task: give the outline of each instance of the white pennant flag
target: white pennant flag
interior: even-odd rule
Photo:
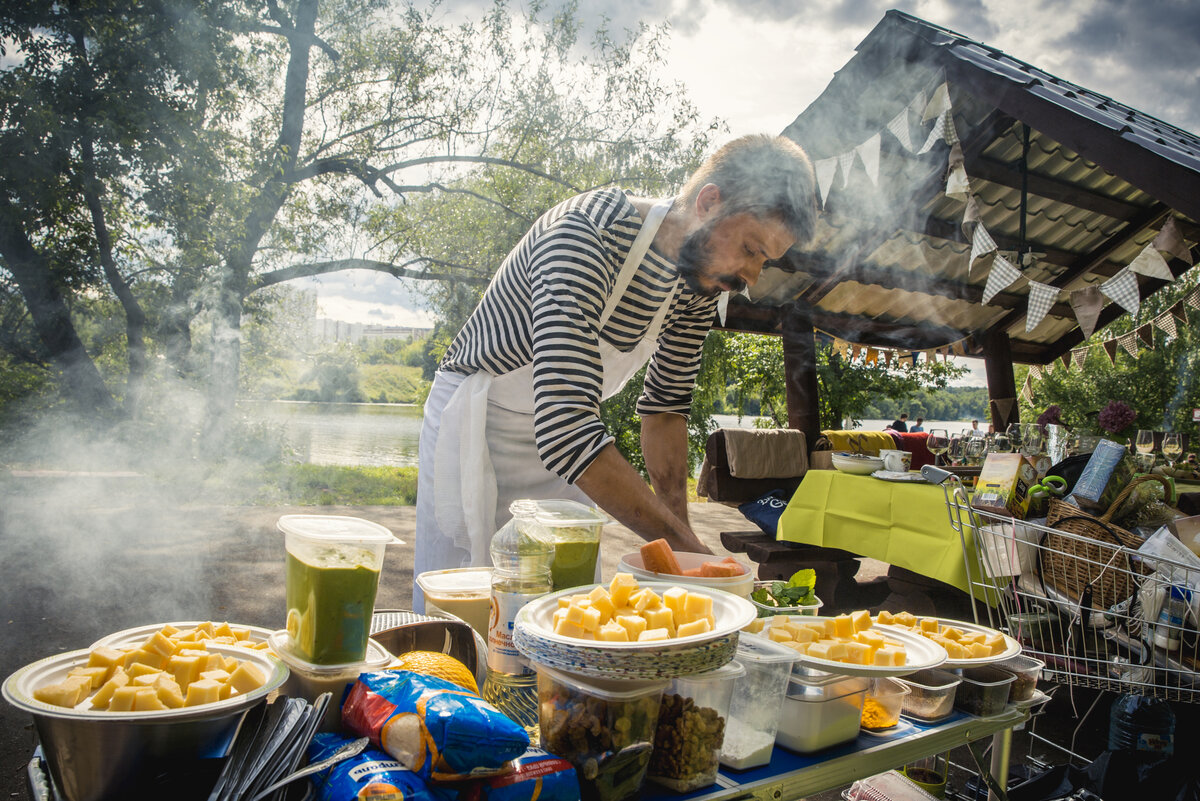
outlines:
[[[974,267],[978,259],[997,250],[997,245],[981,221],[975,227],[972,237],[972,247],[969,261],[968,270],[969,275]]]
[[[1106,296],[1123,307],[1127,311],[1132,314],[1136,313],[1140,305],[1139,292],[1135,275],[1127,268],[1123,268],[1111,278],[1100,285],[1100,291]]]
[[[905,149],[911,152],[915,150],[915,146],[912,141],[910,132],[909,113],[909,108],[905,107],[887,124],[887,128],[897,139]]]
[[[816,161],[813,165],[821,196],[822,207],[824,208],[830,188],[836,175],[838,164],[838,159],[835,157]]]
[[[946,127],[943,117],[950,113],[947,111],[935,121],[934,125],[930,130],[924,143],[917,153],[919,155],[929,152],[938,141],[944,140]]]
[[[968,177],[964,167],[960,162],[951,168],[947,180],[945,194],[949,197],[957,199],[965,202],[970,194],[970,186]]]
[[[1021,277],[1020,271],[1002,256],[998,255],[993,262],[983,294],[983,303],[987,304],[997,294]]]
[[[1030,365],[1028,375],[1036,379],[1040,379],[1043,375],[1043,370],[1042,366],[1035,364]]]
[[[1138,348],[1137,343],[1138,339],[1136,331],[1119,336],[1117,339],[1118,344],[1132,357],[1136,358],[1138,354]]]
[[[939,118],[939,122],[942,127],[944,141],[948,144],[952,146],[960,142],[953,120],[953,115],[952,110],[947,109]]]
[[[1169,311],[1161,314],[1152,321],[1155,326],[1159,328],[1172,339],[1177,338],[1177,329],[1174,316]]]
[[[1151,242],[1141,252],[1127,267],[1131,271],[1170,282],[1175,278],[1163,256]]]
[[[1034,399],[1032,391],[1031,377],[1028,373],[1027,375],[1021,391],[1021,396],[1028,404],[1032,405]]]
[[[923,122],[934,118],[949,110],[951,105],[948,90],[948,84],[944,81],[934,92],[924,110],[922,117]]]
[[[848,184],[850,173],[854,163],[855,157],[855,151],[851,150],[838,156],[838,165],[841,172],[843,181],[842,186],[844,187]]]
[[[1089,351],[1089,348],[1085,347],[1080,349],[1075,349],[1071,351],[1072,357],[1076,367],[1083,368],[1085,364]]]
[[[1032,332],[1044,318],[1057,298],[1060,290],[1056,287],[1038,282],[1030,281],[1030,292],[1026,320],[1026,333]]]
[[[878,179],[881,143],[881,134],[877,133],[855,148],[873,184],[878,185]]]

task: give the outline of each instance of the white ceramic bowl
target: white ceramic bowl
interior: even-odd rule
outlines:
[[[672,582],[689,586],[695,586],[726,591],[744,597],[749,597],[755,582],[754,573],[750,566],[739,561],[738,564],[745,570],[741,575],[729,577],[708,577],[674,576],[658,573],[645,569],[641,552],[633,552],[622,557],[617,571],[630,573],[639,579],[639,583],[644,580],[664,582]],[[709,561],[720,561],[721,557],[710,554],[675,552],[676,559],[683,570],[697,568]]]
[[[868,475],[883,468],[883,460],[877,457],[859,454],[852,454],[844,452],[835,452],[832,456],[832,462],[835,468],[842,472],[859,475]]]
[[[711,632],[663,641],[643,642],[614,642],[583,640],[556,634],[553,630],[553,612],[559,608],[558,597],[588,593],[595,585],[573,588],[545,596],[525,605],[516,615],[513,641],[518,650],[529,659],[556,669],[597,678],[658,679],[690,675],[716,669],[731,661],[736,652],[739,631],[756,617],[756,609],[747,599],[719,590],[687,586],[688,591],[711,597],[716,625]],[[682,584],[659,582],[639,582],[640,587],[649,588],[661,596],[664,591]]]

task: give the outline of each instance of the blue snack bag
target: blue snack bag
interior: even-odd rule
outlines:
[[[342,723],[347,730],[370,738],[372,743],[427,780],[450,781],[492,775],[506,771],[506,763],[524,753],[529,746],[529,737],[523,728],[477,695],[443,679],[402,670],[362,673],[345,698],[342,708]]]
[[[439,786],[438,790],[454,801],[579,801],[580,789],[574,766],[568,761],[533,746],[522,755],[511,762],[512,772],[476,780],[451,787]]]
[[[428,787],[423,779],[380,750],[369,747],[360,753],[313,775],[311,780],[315,790],[315,801],[358,801],[402,799],[406,801],[442,801],[442,797]],[[353,739],[335,733],[322,733],[314,736],[308,751],[309,763],[318,762]]]

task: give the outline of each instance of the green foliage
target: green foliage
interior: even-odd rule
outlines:
[[[318,354],[313,360],[312,366],[301,378],[301,382],[305,384],[316,383],[316,388],[302,387],[296,391],[291,399],[297,400],[327,402],[364,402],[367,398],[360,387],[360,378],[357,360],[351,347],[342,347],[331,351]]]
[[[222,486],[220,490],[240,494],[229,501],[259,505],[299,505],[306,506],[339,505],[406,506],[415,504],[417,476],[416,467],[355,467],[302,464],[275,464],[255,473],[252,480],[243,481],[236,485]],[[210,487],[210,491],[217,491],[217,487]]]
[[[422,403],[428,392],[429,384],[422,378],[420,368],[396,364],[365,364],[360,366],[359,372],[361,393],[367,401],[379,403]]]
[[[947,387],[935,390],[922,390],[907,400],[902,401],[889,398],[878,398],[865,408],[861,417],[879,419],[895,419],[903,412],[909,413],[910,422],[918,417],[928,420],[952,421],[977,419],[981,421],[990,420],[988,390],[984,387]]]

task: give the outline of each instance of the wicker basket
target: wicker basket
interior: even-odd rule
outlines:
[[[1140,483],[1153,480],[1160,481],[1169,495],[1171,488],[1169,482],[1158,475],[1144,475],[1136,478],[1127,485],[1103,514],[1096,517],[1061,499],[1051,498],[1046,525],[1057,530],[1046,535],[1039,550],[1042,581],[1078,602],[1090,593],[1091,607],[1105,610],[1135,594],[1137,590],[1137,577],[1148,572],[1139,564],[1134,564],[1129,557],[1129,551],[1138,549],[1142,541],[1135,535],[1111,523],[1111,518]]]

